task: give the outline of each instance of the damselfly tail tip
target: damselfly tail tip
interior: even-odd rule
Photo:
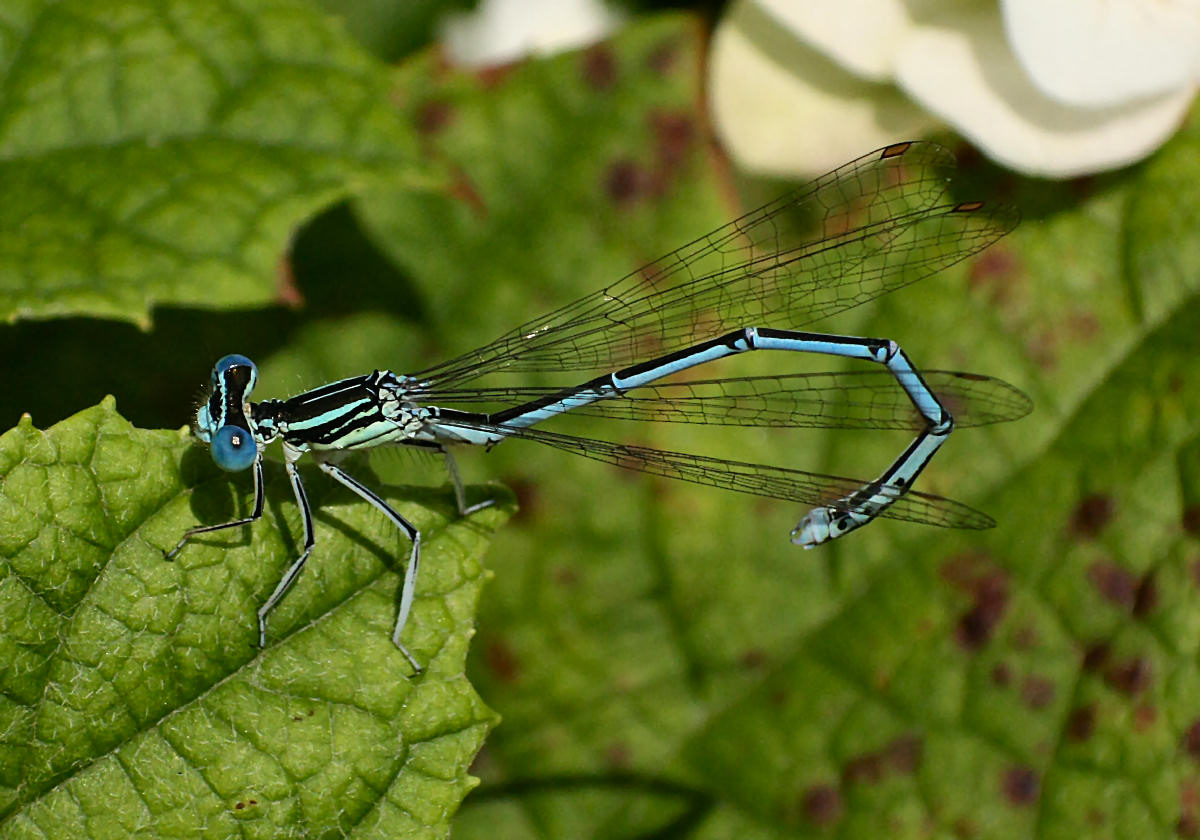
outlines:
[[[821,507],[812,510],[803,518],[791,532],[791,542],[806,549],[811,549],[831,539],[835,536],[832,531],[831,525],[833,517],[833,510],[827,507]]]

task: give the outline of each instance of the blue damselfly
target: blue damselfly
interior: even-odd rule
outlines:
[[[320,469],[380,510],[412,542],[392,639],[416,669],[419,665],[400,641],[413,601],[420,554],[420,533],[404,517],[334,462],[335,454],[389,444],[426,448],[444,454],[459,513],[467,516],[490,502],[469,506],[449,444],[494,445],[511,438],[526,439],[640,471],[814,506],[792,531],[792,541],[807,548],[837,538],[881,516],[947,527],[981,529],[995,524],[988,516],[960,503],[910,490],[911,485],[956,425],[980,425],[1020,418],[1032,408],[1027,396],[991,377],[944,371],[918,372],[894,340],[801,332],[794,328],[841,312],[928,276],[984,249],[1015,227],[1018,214],[1008,206],[950,200],[946,184],[954,161],[942,147],[920,141],[888,146],[821,177],[638,270],[614,284],[511,331],[475,350],[410,376],[381,371],[338,381],[285,400],[248,401],[258,370],[246,356],[227,355],[214,366],[210,394],[197,411],[196,432],[220,467],[233,472],[253,468],[256,501],[249,517],[190,529],[166,557],[173,558],[191,537],[256,521],[264,510],[263,449],[278,439],[304,528],[304,548],[258,612],[259,644],[265,646],[267,617],[298,577],[315,543],[312,515],[296,462],[311,454]],[[569,436],[532,427],[567,412],[622,419],[758,426],[916,429],[914,442],[873,482]],[[663,382],[687,369],[754,349],[814,353],[879,363],[887,370]],[[490,374],[584,371],[599,373],[581,384],[551,387],[468,385]],[[817,230],[802,236],[783,223],[783,213],[812,218]]]

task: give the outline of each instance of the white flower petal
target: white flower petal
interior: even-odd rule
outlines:
[[[997,37],[998,13],[975,8],[938,28],[928,27],[913,35],[897,59],[897,83],[922,105],[944,119],[993,158],[1022,172],[1053,177],[1068,177],[1126,165],[1152,152],[1178,125],[1187,111],[1193,92],[1185,90],[1120,108],[1087,109],[1066,107],[1042,94],[1032,83],[1002,38]]]
[[[850,72],[869,80],[884,81],[891,79],[894,48],[903,40],[910,21],[908,4],[902,0],[816,0],[756,0],[758,6],[778,23],[787,28],[800,40],[820,51]]]
[[[1010,44],[1035,85],[1047,95],[1068,104],[1101,107],[1174,92],[1200,82],[1200,0],[1000,0]]]
[[[796,40],[768,20],[764,29],[761,13],[744,4],[723,19],[714,33],[709,61],[709,103],[715,130],[733,159],[744,169],[766,175],[807,177],[820,174],[871,149],[926,133],[938,123],[890,85],[871,84],[851,75]]]
[[[622,16],[611,10],[600,0],[482,0],[474,12],[449,14],[441,24],[441,40],[449,58],[455,63],[467,66],[485,66],[512,62],[530,54],[547,54],[585,46],[609,35],[621,22]]]

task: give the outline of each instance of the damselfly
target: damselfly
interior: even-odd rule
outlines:
[[[298,577],[315,543],[312,515],[296,464],[305,453],[313,456],[320,469],[381,511],[412,542],[392,639],[416,669],[419,665],[400,640],[413,603],[420,556],[420,532],[385,501],[333,462],[336,453],[391,444],[426,448],[444,454],[459,513],[466,516],[490,503],[469,506],[449,444],[493,445],[513,437],[531,440],[635,470],[814,506],[792,531],[792,541],[808,548],[843,535],[881,516],[955,528],[991,528],[991,518],[958,502],[910,491],[913,481],[948,437],[956,422],[974,425],[1017,419],[1030,411],[1030,400],[1013,387],[990,377],[950,372],[919,373],[892,340],[803,332],[794,329],[917,281],[984,249],[1015,227],[1018,214],[1006,206],[950,200],[946,187],[953,158],[936,144],[912,142],[885,147],[799,188],[592,294],[509,332],[473,351],[410,376],[381,371],[342,380],[285,400],[247,401],[258,379],[255,365],[243,355],[225,356],[213,369],[210,394],[197,411],[196,432],[223,470],[254,470],[255,500],[251,515],[231,522],[191,528],[166,557],[173,558],[193,536],[251,523],[262,516],[264,502],[263,449],[279,439],[285,465],[302,518],[305,546],[258,612],[259,645],[265,645],[267,617]],[[566,412],[616,418],[752,426],[918,429],[914,441],[872,482],[569,436],[531,427]],[[684,370],[755,349],[821,354],[880,363],[887,371],[663,381]],[[581,384],[551,387],[465,386],[489,374],[582,371],[600,372]],[[784,214],[813,218],[816,232],[802,236],[784,224]],[[460,406],[508,406],[470,411]]]

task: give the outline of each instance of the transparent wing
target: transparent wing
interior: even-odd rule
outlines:
[[[579,437],[530,428],[516,429],[455,421],[456,425],[503,433],[507,437],[529,440],[631,470],[754,495],[798,502],[814,507],[827,506],[849,511],[852,506],[845,501],[854,494],[881,491],[875,483],[778,467],[733,461]],[[914,491],[899,494],[894,502],[880,511],[878,516],[942,527],[980,530],[994,527],[995,522],[991,517],[960,502]]]
[[[705,380],[647,385],[618,396],[571,409],[571,414],[617,419],[721,425],[824,428],[920,430],[928,425],[889,371],[868,370]],[[958,427],[980,426],[1019,419],[1030,413],[1033,403],[1023,392],[1002,380],[970,373],[922,370],[921,376],[954,417]],[[423,400],[435,401],[440,405],[485,405],[499,408],[552,395],[559,389],[540,387],[464,389],[435,389],[413,392]]]
[[[851,308],[937,272],[987,247],[1016,226],[1017,212],[1008,206],[952,202],[946,188],[954,159],[945,149],[931,143],[913,142],[887,147],[850,163],[690,243],[597,292],[514,329],[489,344],[415,375],[431,385],[452,386],[493,372],[607,370],[666,353],[741,326],[796,328]],[[810,220],[816,226],[807,234],[797,234],[793,221],[781,226],[783,216]]]

